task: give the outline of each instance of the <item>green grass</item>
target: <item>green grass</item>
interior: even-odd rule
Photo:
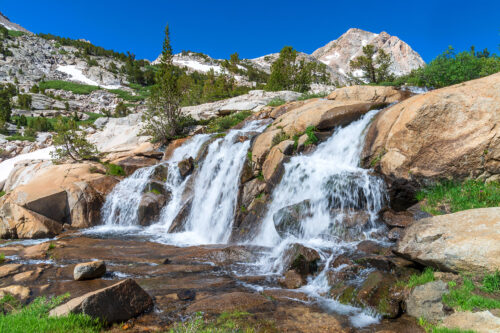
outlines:
[[[260,332],[278,332],[271,321],[257,320],[253,319],[251,314],[247,312],[234,311],[232,312],[225,312],[214,319],[205,319],[201,313],[197,313],[190,319],[183,323],[177,323],[168,331],[171,333],[216,333],[234,333],[239,332],[243,333]]]
[[[19,37],[23,35],[25,35],[25,33],[21,31],[9,30],[8,33],[9,36],[14,37]]]
[[[18,141],[16,140],[23,141],[27,141],[34,142],[35,140],[35,138],[31,136],[24,136],[20,134],[14,134],[14,135],[7,137],[6,140],[11,141]]]
[[[418,201],[426,200],[426,202],[422,207],[423,210],[435,215],[443,214],[439,206],[445,205],[449,206],[452,213],[469,209],[491,207],[495,207],[500,205],[500,185],[497,181],[487,184],[481,181],[473,180],[467,180],[462,183],[447,181],[439,183],[433,186],[418,192],[416,196]]]
[[[77,83],[64,81],[60,80],[55,80],[51,81],[45,81],[39,83],[39,90],[52,89],[70,91],[76,94],[85,94],[83,95],[89,94],[97,90],[101,90],[101,88],[97,86],[81,84]]]
[[[107,163],[109,164],[105,164],[106,169],[107,169],[106,173],[107,175],[116,176],[125,176],[126,174],[124,170],[121,166],[115,164]]]
[[[6,193],[5,191],[0,191],[0,197],[4,196]]]
[[[119,89],[109,89],[108,91],[116,95],[126,101],[132,102],[136,102],[145,100],[146,98],[146,96],[142,95],[133,95],[131,94],[127,91]]]
[[[450,291],[448,294],[443,295],[443,303],[455,309],[462,311],[483,310],[500,308],[500,300],[489,298],[484,297],[473,293],[476,288],[473,282],[469,278],[464,278],[463,286],[457,287],[455,283],[449,283]]]
[[[5,254],[4,253],[0,253],[0,264],[4,263],[5,261]]]
[[[297,100],[299,101],[306,100],[314,98],[323,98],[329,95],[327,94],[329,93],[316,93],[318,94],[310,93],[303,93]]]
[[[475,333],[474,331],[470,330],[463,330],[456,328],[451,328],[453,329],[443,327],[439,327],[428,322],[423,318],[419,318],[418,324],[423,327],[426,332],[427,333]]]
[[[426,284],[426,283],[434,281],[434,270],[431,268],[427,268],[420,274],[415,274],[411,275],[407,283],[406,284],[407,287],[412,288],[416,286]]]
[[[307,145],[316,144],[319,140],[314,133],[316,130],[317,129],[313,126],[310,126],[306,128],[305,133],[308,137],[308,138],[305,142],[306,147]]]
[[[252,111],[240,111],[242,112],[235,113],[222,117],[215,118],[209,121],[207,127],[207,133],[214,133],[223,132],[238,124],[244,120],[248,117],[253,114]]]
[[[65,295],[48,300],[46,297],[39,297],[26,307],[21,308],[18,302],[12,296],[8,295],[0,300],[0,309],[4,310],[0,315],[0,332],[19,333],[52,333],[73,332],[84,333],[99,332],[102,327],[101,323],[97,320],[82,314],[71,314],[67,316],[57,317],[48,317],[49,311],[65,300],[70,295]]]
[[[282,131],[278,133],[274,135],[274,136],[272,139],[272,146],[274,146],[282,142],[283,141],[288,140],[290,137],[283,131]]]
[[[270,106],[275,107],[282,105],[286,103],[286,101],[280,98],[276,98],[278,97],[274,98],[266,105]]]
[[[500,291],[500,273],[498,270],[493,274],[489,274],[485,275],[485,276],[482,283],[483,285],[480,290],[490,293]]]

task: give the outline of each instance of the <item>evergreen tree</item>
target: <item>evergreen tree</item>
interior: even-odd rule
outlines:
[[[169,25],[166,25],[162,54],[158,70],[156,74],[156,85],[152,88],[150,97],[148,101],[148,110],[144,115],[145,125],[143,129],[145,134],[152,136],[153,140],[165,143],[181,134],[183,129],[181,125],[183,122],[180,106],[181,98],[178,88],[176,70],[172,61],[173,57],[173,53],[170,41]]]
[[[362,78],[364,78],[367,82],[372,83],[378,83],[391,80],[393,78],[390,73],[389,68],[392,63],[391,56],[381,49],[377,52],[372,44],[370,44],[363,47],[363,55],[358,57],[355,59],[350,61],[350,65],[351,69],[360,69],[363,74]],[[353,77],[352,73],[350,77]]]

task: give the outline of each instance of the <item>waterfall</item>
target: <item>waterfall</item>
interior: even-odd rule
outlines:
[[[268,126],[259,121],[255,121],[248,124],[240,130],[231,130],[223,137],[215,139],[207,148],[206,157],[201,161],[195,176],[189,213],[184,224],[184,230],[176,233],[166,233],[173,220],[182,207],[182,193],[179,194],[178,200],[172,200],[163,210],[161,222],[151,227],[150,233],[156,234],[157,241],[178,244],[205,244],[226,243],[230,236],[236,205],[240,175],[250,146],[250,140],[245,136],[261,132]],[[164,232],[159,234],[160,229]]]

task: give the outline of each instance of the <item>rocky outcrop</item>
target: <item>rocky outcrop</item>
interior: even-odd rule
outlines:
[[[57,307],[50,311],[49,316],[64,316],[73,313],[77,314],[80,313],[85,314],[93,318],[98,318],[109,324],[128,320],[152,309],[153,305],[153,300],[133,279],[127,279],[109,287],[94,291],[73,299],[66,303]]]
[[[397,253],[407,258],[428,266],[433,266],[445,271],[468,273],[481,276],[489,272],[493,273],[500,268],[500,207],[491,208],[475,209],[423,219],[415,222],[406,229],[404,235],[397,245]]]
[[[88,280],[102,277],[106,272],[106,266],[104,261],[97,260],[99,261],[94,261],[90,262],[77,264],[74,269],[73,276],[76,281]]]
[[[368,102],[380,105],[386,105],[405,100],[411,96],[411,92],[402,90],[389,86],[363,86],[355,85],[337,89],[327,96],[328,100],[343,101],[351,101],[353,100],[363,102]]]
[[[451,329],[459,329],[465,331],[471,331],[479,333],[483,333],[500,332],[500,319],[498,316],[494,316],[490,311],[482,311],[478,312],[457,312],[445,318],[442,322],[441,326]]]
[[[431,282],[415,287],[410,294],[406,302],[407,313],[412,316],[418,318],[424,318],[429,321],[436,322],[444,318],[446,314],[444,306],[442,302],[442,296],[448,292],[447,284],[439,280],[437,281]]]
[[[445,178],[460,179],[466,177],[480,177],[487,178],[500,173],[500,129],[497,125],[500,121],[500,74],[495,74],[487,77],[436,90],[420,95],[415,96],[379,113],[369,127],[362,156],[364,167],[376,167],[387,179],[392,203],[402,209],[412,204],[415,191],[424,183]]]
[[[374,45],[376,50],[382,49],[391,56],[392,62],[390,69],[391,72],[397,75],[407,74],[412,70],[423,66],[425,63],[418,53],[413,50],[410,46],[395,36],[391,36],[385,32],[378,34],[373,33],[359,29],[352,28],[337,39],[318,49],[311,54],[316,58],[330,67],[336,72],[340,74],[341,82],[347,82],[347,74],[352,71],[349,65],[351,60],[363,54],[362,47],[369,44]],[[358,72],[354,71],[354,76],[360,76]]]
[[[28,180],[22,185],[18,186],[0,199],[1,237],[16,238],[39,238],[56,235],[60,232],[64,223],[68,223],[75,228],[86,228],[100,223],[100,209],[105,200],[106,194],[110,192],[118,180],[114,177],[104,175],[105,170],[101,164],[83,164],[64,164],[60,165],[44,164],[43,168],[33,168],[31,175],[20,172],[20,176]],[[19,183],[24,183],[20,178]]]

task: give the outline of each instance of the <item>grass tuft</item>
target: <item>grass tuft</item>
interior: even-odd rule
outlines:
[[[482,283],[483,285],[480,290],[490,293],[500,291],[500,273],[498,270],[493,274],[489,274],[485,275],[485,276]]]
[[[43,297],[36,298],[32,303],[22,309],[19,304],[13,297],[9,295],[4,296],[0,301],[0,308],[4,310],[0,316],[0,332],[19,333],[60,333],[65,332],[88,333],[99,332],[103,326],[98,320],[82,314],[71,314],[67,316],[55,317],[48,317],[49,311],[61,303],[70,296],[68,294],[50,299]]]
[[[458,183],[450,181],[443,182],[418,192],[416,197],[418,201],[427,200],[423,206],[422,204],[422,209],[434,215],[438,215],[443,213],[441,206],[448,206],[451,213],[470,209],[492,207],[500,206],[500,183],[496,182],[492,182],[487,184],[481,181],[475,180],[467,180],[462,183]]]
[[[407,287],[412,288],[416,286],[426,284],[426,283],[434,281],[434,269],[427,267],[420,275],[416,274],[411,275],[409,280],[407,284],[406,285]]]
[[[107,170],[106,173],[107,175],[116,176],[125,176],[126,174],[124,170],[121,166],[114,164],[110,163],[106,163],[105,166]]]
[[[450,285],[450,293],[443,295],[443,303],[453,308],[457,309],[461,311],[484,310],[500,308],[500,301],[495,299],[488,298],[472,293],[476,288],[473,282],[469,278],[465,278],[462,287],[456,287],[456,285]]]
[[[286,101],[280,98],[276,97],[272,99],[267,105],[272,107],[276,107],[282,105],[286,103]]]
[[[223,132],[235,126],[240,123],[248,117],[254,113],[251,111],[240,111],[242,112],[235,113],[222,117],[215,118],[209,121],[207,127],[207,133],[214,133]]]

